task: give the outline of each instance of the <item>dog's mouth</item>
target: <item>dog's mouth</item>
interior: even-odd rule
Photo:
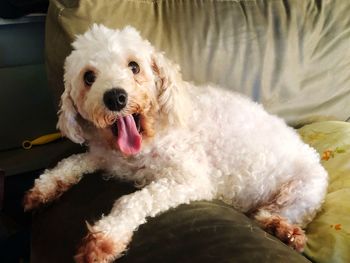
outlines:
[[[140,114],[135,113],[128,115],[119,117],[116,122],[112,124],[111,129],[113,134],[116,138],[116,143],[122,153],[127,156],[134,155],[140,152],[141,148],[142,138],[141,134],[142,132],[141,122],[141,118]]]

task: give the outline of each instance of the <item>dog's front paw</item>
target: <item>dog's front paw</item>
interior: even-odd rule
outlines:
[[[32,190],[27,191],[24,196],[23,201],[24,210],[27,211],[32,210],[37,208],[44,203],[45,203],[45,200],[41,192],[35,189],[30,189]]]
[[[92,232],[90,231],[87,236],[83,239],[81,244],[75,257],[75,261],[78,263],[108,263],[122,256],[122,254],[126,249],[129,242],[116,241],[109,237],[105,234],[100,232]]]
[[[24,210],[26,211],[35,209],[39,207],[44,204],[46,204],[53,201],[57,199],[66,191],[71,187],[72,183],[62,182],[64,181],[58,180],[51,183],[50,187],[41,187],[35,186],[30,190],[26,192],[23,201]]]

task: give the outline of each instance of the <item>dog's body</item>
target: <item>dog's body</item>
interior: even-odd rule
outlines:
[[[143,40],[134,29],[128,27],[121,31],[109,30],[101,26],[94,26],[88,33],[79,37],[74,46],[76,50],[67,58],[65,79],[66,88],[62,98],[62,107],[58,127],[72,140],[81,143],[88,142],[90,152],[70,157],[63,161],[54,169],[46,172],[36,181],[35,186],[26,196],[25,203],[27,210],[56,198],[72,185],[78,182],[84,173],[89,173],[99,169],[106,170],[110,176],[132,181],[142,189],[117,200],[110,214],[104,217],[89,228],[90,232],[79,250],[76,260],[80,262],[101,262],[110,261],[120,256],[130,242],[133,231],[150,217],[182,204],[197,200],[221,199],[255,219],[262,227],[295,249],[302,250],[306,239],[301,228],[311,221],[323,200],[327,185],[327,174],[320,164],[317,153],[299,139],[298,135],[280,119],[265,112],[261,106],[240,95],[213,86],[197,87],[181,79],[176,67],[154,50],[148,42]],[[126,53],[140,64],[141,71],[128,59],[126,68],[132,68],[133,75],[114,64],[114,59],[120,66],[120,56],[113,59],[105,54]],[[125,89],[127,95],[118,95],[119,105],[111,105],[106,96],[111,86]],[[119,49],[130,40],[137,42],[135,51]],[[96,72],[95,78],[86,77],[86,67]],[[79,52],[90,57],[78,62]],[[95,45],[104,41],[103,49],[97,51]],[[81,77],[84,75],[85,87],[81,87]],[[132,52],[141,52],[143,57],[138,57]]]

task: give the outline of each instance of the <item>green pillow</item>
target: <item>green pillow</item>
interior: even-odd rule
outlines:
[[[350,262],[350,160],[350,123],[333,121],[319,122],[305,126],[299,130],[302,139],[316,149],[319,153],[323,164],[330,176],[328,192],[324,203],[322,209],[307,229],[308,242],[305,251],[306,256],[312,260],[319,263],[328,262],[326,263]]]

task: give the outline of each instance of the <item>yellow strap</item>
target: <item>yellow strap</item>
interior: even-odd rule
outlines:
[[[25,149],[30,149],[35,145],[39,145],[46,144],[59,139],[62,138],[62,134],[58,132],[59,133],[54,133],[41,136],[31,141],[27,140],[23,141],[22,146]]]

